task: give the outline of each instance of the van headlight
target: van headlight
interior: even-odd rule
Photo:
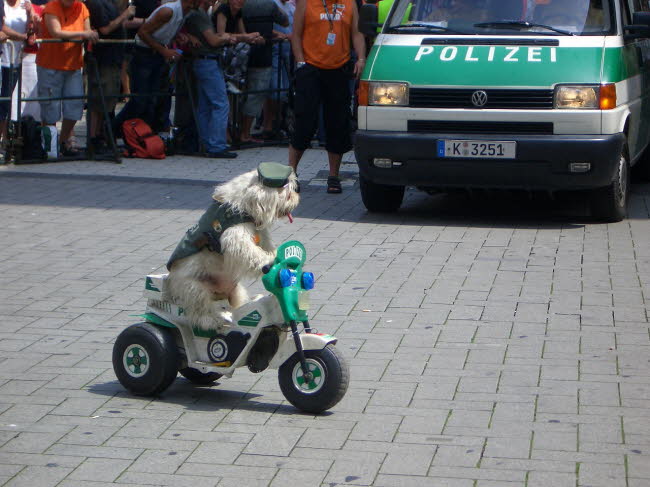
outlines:
[[[606,110],[615,108],[616,104],[616,84],[605,84],[603,85],[563,85],[556,87],[554,99],[554,107],[560,109],[597,109]]]
[[[369,105],[390,106],[408,106],[408,83],[402,83],[370,82],[369,85],[368,99]]]

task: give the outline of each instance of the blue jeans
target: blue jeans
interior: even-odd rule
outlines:
[[[131,83],[131,92],[137,95],[141,95],[159,91],[160,80],[165,64],[164,58],[156,52],[150,49],[135,47],[133,57],[129,65],[129,72]],[[155,111],[157,103],[157,96],[136,96],[131,98],[115,118],[115,126],[120,129],[124,121],[133,118],[141,118],[152,127],[155,122]]]
[[[229,105],[223,73],[221,68],[216,60],[208,59],[196,59],[193,64],[194,73],[196,77],[198,92],[198,100],[197,115],[199,127],[199,134],[207,152],[220,152],[227,149],[226,135],[229,111]]]

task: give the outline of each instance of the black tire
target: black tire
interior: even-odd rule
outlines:
[[[298,409],[308,413],[318,414],[333,407],[343,398],[347,390],[349,382],[349,367],[341,353],[332,345],[328,345],[324,349],[306,351],[305,355],[311,370],[322,372],[321,378],[316,384],[316,379],[302,389],[294,379],[294,375],[300,375],[299,379],[302,379],[302,370],[297,353],[291,356],[279,369],[278,374],[279,384],[285,398]],[[313,392],[308,390],[313,388]]]
[[[615,178],[609,186],[594,190],[591,196],[591,204],[592,214],[600,220],[611,223],[623,220],[627,214],[627,205],[629,197],[630,187],[630,169],[627,149],[625,146],[620,156],[619,165],[616,172]]]
[[[393,212],[398,210],[402,203],[405,190],[405,186],[394,186],[377,184],[372,182],[360,175],[359,181],[362,200],[368,211],[373,212]]]
[[[179,364],[179,353],[174,337],[170,330],[145,322],[133,325],[123,330],[117,338],[113,348],[112,360],[115,373],[121,384],[133,394],[149,396],[159,394],[169,387],[176,377]]]
[[[187,367],[179,370],[179,372],[181,375],[191,382],[198,385],[209,385],[213,383],[223,376],[221,374],[213,372],[205,373],[201,372],[198,370],[190,367]]]

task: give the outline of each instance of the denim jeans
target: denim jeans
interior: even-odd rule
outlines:
[[[226,138],[229,110],[229,106],[223,72],[217,61],[210,59],[195,59],[193,67],[197,82],[198,94],[198,100],[197,115],[199,127],[199,134],[207,152],[220,152],[227,149]]]
[[[151,49],[135,47],[133,57],[129,65],[129,72],[131,83],[131,92],[137,95],[141,95],[154,92],[159,90],[161,75],[165,66],[165,60],[161,55]],[[115,118],[115,126],[120,129],[123,122],[132,118],[141,118],[152,127],[155,123],[155,111],[157,103],[157,96],[136,96],[131,98]]]

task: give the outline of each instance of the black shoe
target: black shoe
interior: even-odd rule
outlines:
[[[215,152],[210,152],[206,153],[206,157],[211,158],[229,159],[233,159],[237,157],[237,153],[224,150],[225,151]]]
[[[60,147],[59,154],[60,156],[69,157],[76,157],[80,156],[80,151],[72,147],[65,144],[61,144]]]

